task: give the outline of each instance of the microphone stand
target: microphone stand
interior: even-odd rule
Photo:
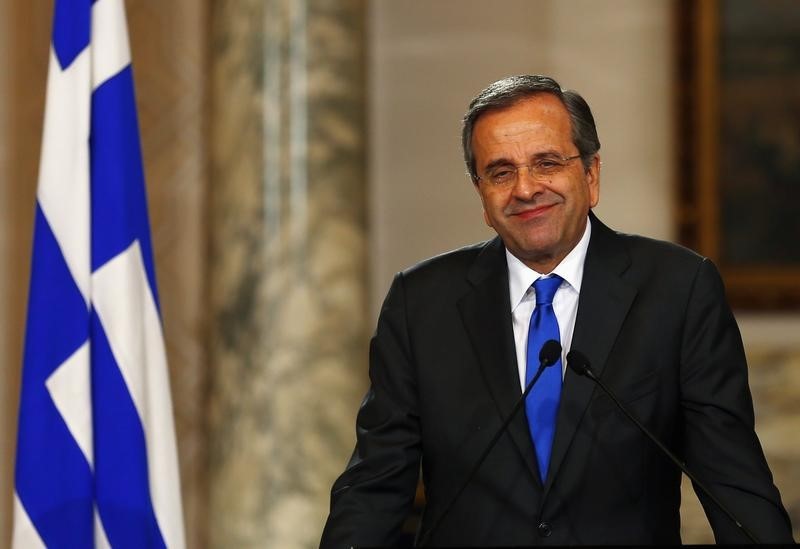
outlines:
[[[745,535],[753,544],[761,544],[758,540],[706,486],[648,429],[636,418],[627,409],[618,399],[602,380],[597,377],[591,368],[587,357],[578,351],[573,350],[567,355],[568,364],[577,374],[587,377],[596,383],[624,414],[629,419],[697,486],[707,496],[714,502],[717,506]],[[573,362],[578,363],[573,366]]]
[[[443,511],[436,519],[428,530],[419,540],[418,546],[425,546],[432,535],[452,508],[454,504],[466,488],[488,455],[506,430],[511,421],[516,414],[537,381],[547,367],[556,363],[560,357],[561,345],[554,340],[548,340],[542,347],[540,354],[540,365],[535,375],[530,381],[510,412],[481,455],[458,490],[448,502]]]

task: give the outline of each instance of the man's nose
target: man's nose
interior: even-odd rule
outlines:
[[[517,177],[512,191],[515,197],[524,200],[529,200],[536,194],[543,190],[543,183],[540,177],[537,177],[531,169],[527,166],[520,166],[517,171]]]

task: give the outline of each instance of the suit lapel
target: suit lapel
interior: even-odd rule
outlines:
[[[586,258],[577,314],[571,347],[584,353],[588,358],[596,374],[601,377],[608,356],[636,294],[636,289],[625,282],[620,275],[629,267],[630,259],[619,237],[590,214],[592,225],[592,234]],[[588,379],[579,377],[568,368],[565,376],[547,482],[544,489],[547,494],[574,436],[594,389],[594,384]]]
[[[478,360],[482,374],[503,421],[509,416],[514,404],[521,395],[514,343],[509,296],[507,266],[503,244],[499,238],[495,238],[483,249],[468,273],[468,279],[473,285],[473,289],[459,301],[458,305],[462,320]],[[535,480],[540,483],[533,446],[524,414],[520,409],[511,421],[508,430]]]

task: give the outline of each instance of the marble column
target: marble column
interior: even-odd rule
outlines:
[[[345,465],[354,440],[353,418],[364,389],[368,335],[365,255],[364,46],[365,3],[358,0],[218,0],[212,7],[210,154],[211,158],[209,292],[211,312],[209,427],[209,547],[316,547],[327,511],[330,483]]]

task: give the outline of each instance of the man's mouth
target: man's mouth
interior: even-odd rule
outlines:
[[[545,215],[557,204],[546,204],[533,207],[528,207],[510,212],[510,215],[523,220],[528,220]]]

